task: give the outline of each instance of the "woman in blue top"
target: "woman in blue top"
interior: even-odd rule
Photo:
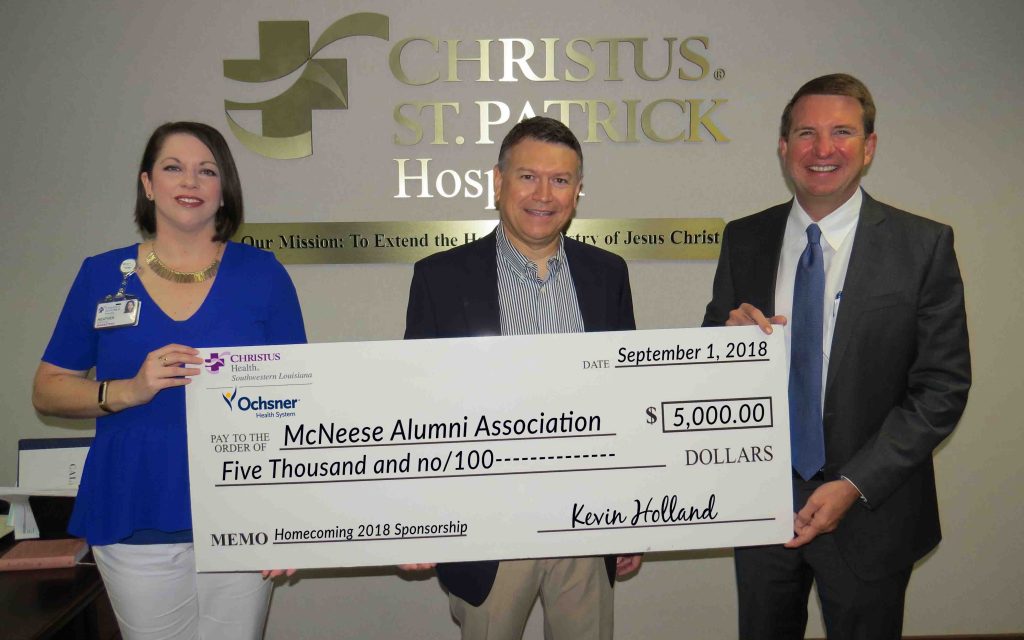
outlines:
[[[96,418],[96,435],[89,453],[69,531],[90,541],[124,638],[259,638],[262,634],[272,584],[255,573],[196,574],[192,549],[184,388],[204,364],[196,347],[305,343],[306,338],[296,292],[287,273],[270,253],[228,241],[243,220],[242,193],[235,165],[225,140],[215,129],[199,123],[180,122],[161,125],[149,139],[140,167],[135,219],[145,241],[86,259],[72,286],[34,380],[33,403],[41,414],[78,418]],[[95,381],[86,376],[94,367]]]

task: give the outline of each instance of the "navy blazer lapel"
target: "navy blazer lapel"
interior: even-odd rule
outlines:
[[[466,285],[461,294],[463,309],[470,335],[480,336],[501,334],[501,326],[497,274],[496,235],[494,231],[472,245],[474,250],[464,266],[466,270],[464,281]]]
[[[871,296],[872,290],[881,280],[872,275],[874,268],[881,263],[880,259],[889,246],[885,231],[886,214],[882,206],[865,192],[846,276],[842,288],[842,297],[835,323],[831,345],[828,371],[826,377],[826,397],[837,373],[838,367],[847,348],[863,302]]]
[[[566,256],[577,297],[578,304],[583,322],[585,331],[595,331],[610,330],[605,295],[606,288],[602,280],[603,274],[601,269],[591,261],[585,253],[578,251],[575,241],[562,237]]]

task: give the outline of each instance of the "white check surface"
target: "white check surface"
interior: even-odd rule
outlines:
[[[186,389],[192,510],[197,564],[200,571],[388,565],[402,563],[609,554],[781,543],[793,535],[787,401],[787,370],[782,331],[767,337],[754,327],[550,335],[208,349],[201,354],[209,363]]]

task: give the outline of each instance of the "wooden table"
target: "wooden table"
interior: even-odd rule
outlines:
[[[109,640],[121,638],[98,569],[92,565],[80,565],[74,568],[0,572],[0,637],[10,640],[45,638],[60,640],[68,639]],[[92,562],[91,552],[82,562]]]

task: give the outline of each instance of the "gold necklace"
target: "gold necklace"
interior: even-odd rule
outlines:
[[[181,272],[169,267],[162,262],[152,249],[145,260],[147,264],[155,274],[161,278],[172,282],[181,283],[200,283],[212,278],[215,276],[219,268],[220,260],[216,259],[208,266],[202,270],[191,272]]]

